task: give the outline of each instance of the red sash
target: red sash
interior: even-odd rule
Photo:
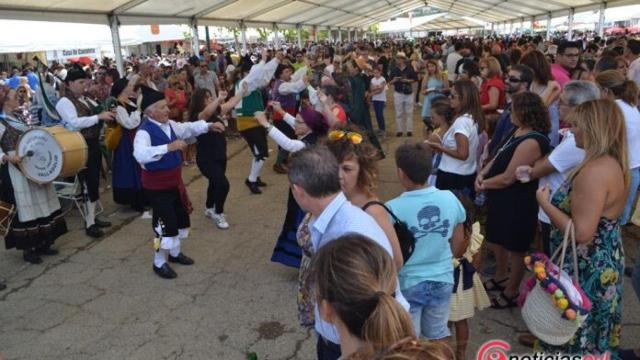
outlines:
[[[142,168],[141,181],[144,189],[153,190],[167,190],[177,188],[179,192],[182,204],[187,213],[191,214],[193,210],[193,207],[188,196],[185,186],[182,179],[181,172],[182,166],[179,166],[172,169],[156,171],[149,171]]]

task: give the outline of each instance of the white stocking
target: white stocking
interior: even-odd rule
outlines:
[[[90,201],[85,203],[86,207],[86,218],[85,220],[86,224],[86,228],[88,228],[95,224],[95,216],[96,202],[92,202]]]

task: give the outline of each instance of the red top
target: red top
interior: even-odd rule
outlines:
[[[341,123],[346,123],[347,119],[347,117],[346,113],[344,109],[341,105],[337,104],[334,104],[331,109],[332,113],[336,116]]]
[[[168,103],[174,102],[170,108],[178,110],[181,115],[187,107],[187,101],[186,92],[183,90],[179,90],[167,88],[164,93]],[[181,119],[174,119],[179,121],[183,119]]]
[[[498,76],[494,76],[494,77],[487,79],[482,83],[480,91],[480,99],[481,105],[489,104],[490,100],[489,95],[489,90],[492,86],[499,90],[499,98],[498,105],[496,109],[500,109],[504,107],[505,101],[505,94],[504,83],[502,79]],[[497,112],[495,110],[488,112],[491,113]]]

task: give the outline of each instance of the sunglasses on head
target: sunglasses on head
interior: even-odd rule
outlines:
[[[328,133],[328,138],[333,141],[342,139],[346,137],[351,143],[356,145],[362,143],[363,139],[362,135],[358,133],[354,132],[349,132],[341,130],[333,130]]]

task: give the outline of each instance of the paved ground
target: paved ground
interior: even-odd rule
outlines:
[[[0,352],[9,359],[246,359],[247,353],[255,351],[260,359],[314,359],[316,337],[298,326],[295,313],[296,271],[270,262],[271,253],[284,216],[287,192],[286,178],[266,167],[262,179],[269,184],[262,196],[250,195],[243,182],[249,167],[250,156],[241,140],[229,144],[230,159],[228,176],[232,185],[226,212],[231,226],[227,231],[218,230],[202,213],[206,191],[206,181],[200,177],[196,167],[185,168],[184,175],[196,210],[192,216],[192,235],[182,249],[196,260],[192,267],[175,267],[180,277],[173,281],[161,280],[152,273],[152,235],[150,222],[113,204],[108,189],[103,193],[104,215],[114,223],[108,236],[97,242],[85,237],[76,210],[68,215],[70,232],[55,243],[61,255],[46,259],[42,265],[26,265],[17,251],[0,251],[0,276],[6,280],[8,289],[0,293]],[[517,351],[524,351],[514,339],[526,329],[517,310],[484,310],[471,321],[470,355],[485,341],[498,338],[510,341]],[[623,296],[624,322],[622,345],[631,346],[640,338],[640,309],[627,277]],[[386,200],[400,193],[391,156],[381,162],[379,195]],[[404,139],[390,138],[384,144],[389,155]]]

